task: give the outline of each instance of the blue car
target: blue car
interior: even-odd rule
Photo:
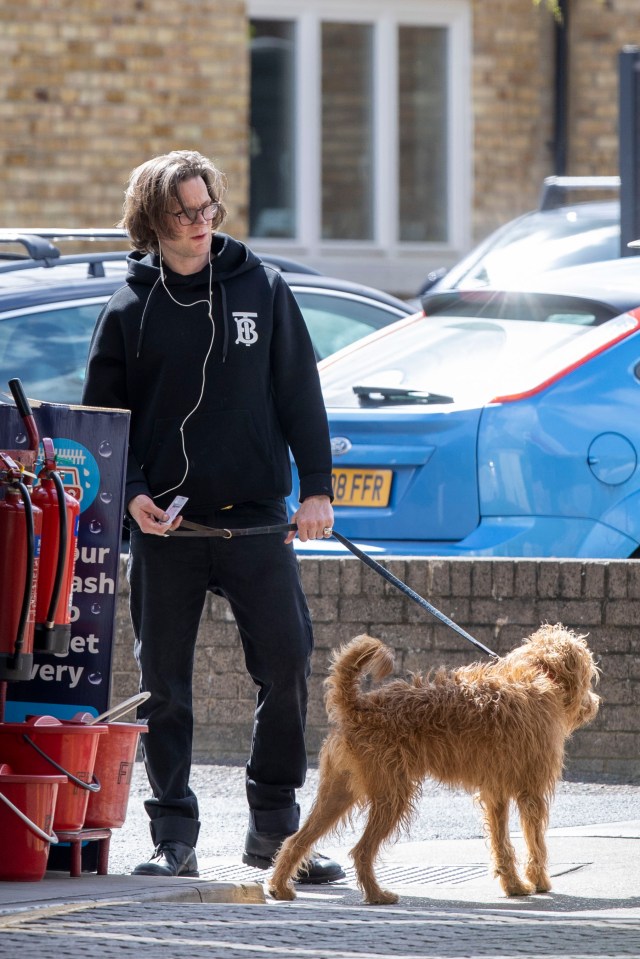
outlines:
[[[335,529],[373,555],[439,555],[443,556],[619,558],[640,557],[640,259],[630,256],[618,260],[558,270],[538,278],[524,291],[484,289],[425,294],[424,312],[402,320],[344,349],[319,365],[334,449]],[[345,552],[335,540],[297,545],[301,553]]]

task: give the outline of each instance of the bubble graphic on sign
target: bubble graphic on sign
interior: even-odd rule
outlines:
[[[103,677],[101,672],[97,671],[89,674],[88,677],[88,681],[93,685],[101,685]]]
[[[23,433],[19,433],[21,434],[16,435],[15,440],[16,445],[19,446],[25,445],[27,442],[27,435]]]
[[[106,505],[110,504],[113,500],[113,496],[110,492],[102,491],[99,496],[100,501]]]
[[[102,532],[102,525],[100,521],[95,519],[90,522],[88,527],[89,531],[93,534],[98,534]]]
[[[113,451],[111,445],[108,441],[104,441],[99,444],[98,451],[99,455],[105,458],[109,458],[112,454]]]
[[[80,501],[82,513],[92,504],[98,493],[100,486],[100,471],[93,455],[87,447],[75,441],[65,437],[55,437],[53,441],[56,457],[56,465],[65,486],[72,495]],[[43,465],[40,461],[36,468],[36,472]]]
[[[100,613],[101,611],[101,605],[97,603],[95,603],[91,605],[90,610],[92,614],[96,615]]]

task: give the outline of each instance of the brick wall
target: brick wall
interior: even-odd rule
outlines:
[[[549,144],[552,134],[553,58],[553,20],[544,8],[537,8],[526,0],[473,0],[472,98],[474,191],[472,233],[478,238],[515,216],[536,206],[542,180],[553,172]]]
[[[602,670],[599,691],[605,701],[596,722],[575,734],[568,747],[568,777],[640,781],[640,561],[601,561],[412,559],[389,561],[386,565],[396,575],[490,649],[504,654],[544,622],[561,623],[587,635]],[[449,628],[442,625],[355,558],[340,559],[301,559],[302,575],[314,622],[316,647],[314,652],[308,715],[308,747],[314,757],[326,732],[322,685],[332,648],[365,631],[384,640],[396,650],[396,674],[402,676],[412,670],[426,671],[438,665],[460,666],[483,655]],[[200,761],[245,761],[250,742],[255,690],[245,671],[236,628],[226,600],[209,596],[199,635],[194,686],[195,712],[195,757]],[[112,704],[137,692],[137,671],[132,655],[132,638],[127,609],[127,585],[122,567],[112,677]]]
[[[473,234],[477,239],[514,216],[536,206],[543,177],[553,174],[554,44],[554,23],[543,2],[537,7],[526,0],[473,0],[473,59],[474,189]],[[636,0],[572,0],[568,5],[568,112],[567,175],[609,175],[618,173],[618,57],[624,45],[640,44],[640,6]]]
[[[99,0],[23,0],[16,4],[0,0],[0,115],[3,136],[0,148],[0,226],[113,226],[120,216],[125,183],[132,168],[150,157],[177,148],[197,149],[213,158],[228,176],[230,220],[234,233],[243,233],[246,215],[247,175],[247,120],[248,72],[244,3],[239,0],[139,0],[109,4]]]
[[[123,186],[131,169],[148,157],[176,147],[197,148],[213,157],[229,177],[230,230],[240,236],[246,234],[248,183],[248,76],[246,4],[241,0],[135,0],[128,4],[106,4],[98,0],[0,0],[0,118],[3,134],[0,144],[0,226],[26,225],[112,226],[120,216]],[[543,3],[536,8],[531,0],[469,0],[472,10],[473,236],[478,239],[500,224],[535,205],[543,177],[552,173],[553,20]],[[570,4],[570,112],[568,174],[617,173],[618,54],[625,44],[640,43],[640,10],[637,0],[576,0]]]
[[[571,84],[569,107],[569,172],[590,175],[618,174],[618,90],[619,52],[627,45],[640,45],[640,5],[634,0],[575,0],[570,4]]]

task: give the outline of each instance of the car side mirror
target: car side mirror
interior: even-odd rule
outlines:
[[[417,295],[420,296],[432,288],[449,270],[445,267],[441,267],[430,272],[427,276]]]

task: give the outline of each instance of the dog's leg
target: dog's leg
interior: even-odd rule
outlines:
[[[548,892],[551,888],[551,883],[547,868],[548,856],[545,838],[549,815],[548,803],[543,797],[529,795],[518,797],[518,807],[523,833],[527,848],[528,856],[525,871],[525,876],[532,884],[536,892]]]
[[[338,772],[329,760],[327,761],[320,781],[317,795],[306,821],[299,830],[284,841],[275,859],[273,872],[267,886],[268,891],[274,898],[282,900],[294,900],[295,894],[292,879],[318,839],[333,829],[346,815],[355,802],[355,798],[349,787],[349,776],[345,771]]]
[[[485,821],[487,827],[494,864],[494,875],[498,878],[502,888],[507,896],[518,896],[529,895],[534,891],[534,887],[521,880],[517,871],[515,851],[510,840],[508,824],[509,800],[493,797],[485,792],[481,792],[480,799],[484,811]]]
[[[375,875],[373,866],[381,845],[390,837],[401,822],[406,822],[410,813],[413,791],[405,795],[401,795],[401,783],[395,782],[399,792],[394,796],[388,794],[371,796],[367,823],[361,838],[351,852],[359,886],[363,891],[367,904],[392,904],[397,902],[399,897],[391,891],[380,888]]]

